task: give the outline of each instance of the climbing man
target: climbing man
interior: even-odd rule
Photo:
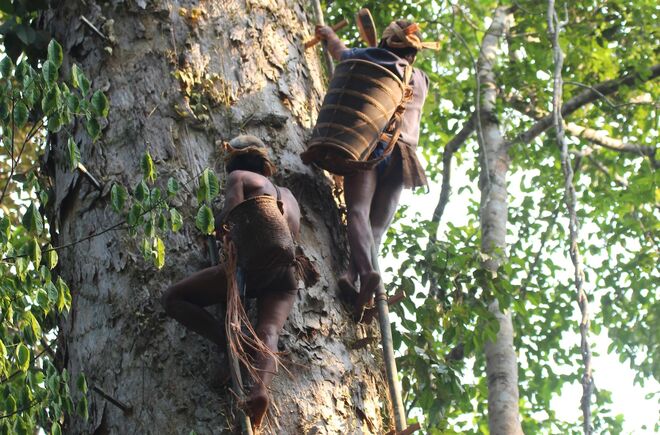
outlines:
[[[422,109],[429,88],[429,80],[425,73],[413,67],[409,85],[412,90],[412,98],[405,104],[399,137],[391,153],[372,169],[360,170],[344,176],[344,192],[347,209],[347,225],[348,239],[351,251],[349,269],[338,281],[342,297],[354,304],[354,316],[360,320],[364,308],[372,299],[381,279],[371,262],[371,248],[374,243],[377,249],[385,232],[389,226],[396,210],[402,189],[428,185],[424,170],[416,155]],[[316,26],[316,36],[327,42],[327,48],[334,59],[340,61],[359,59],[372,62],[386,68],[401,78],[406,77],[406,68],[413,64],[419,49],[438,45],[435,43],[423,43],[418,24],[405,20],[397,20],[387,26],[377,47],[348,49],[329,26]],[[388,141],[381,139],[370,158],[382,157]],[[360,289],[358,294],[355,284],[359,277]]]
[[[307,287],[318,281],[318,275],[311,264],[295,248],[294,241],[298,239],[300,224],[300,211],[297,200],[288,189],[276,185],[268,179],[276,169],[268,156],[268,150],[261,140],[253,136],[238,136],[228,143],[226,165],[227,178],[224,207],[216,219],[216,237],[224,242],[224,256],[235,261],[245,274],[246,296],[257,300],[257,323],[254,331],[256,336],[244,346],[238,344],[232,331],[226,331],[225,322],[215,318],[204,307],[227,301],[227,316],[235,315],[239,310],[243,320],[248,322],[241,305],[235,278],[237,273],[231,261],[199,271],[173,285],[164,292],[162,300],[166,313],[182,324],[218,345],[223,350],[230,348],[238,352],[245,347],[251,355],[237,355],[248,367],[253,383],[245,403],[245,410],[255,428],[261,426],[269,404],[268,390],[277,368],[276,352],[280,332],[294,304],[298,287],[298,278],[302,277]],[[237,334],[242,335],[239,326]]]

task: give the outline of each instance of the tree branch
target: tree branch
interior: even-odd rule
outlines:
[[[660,74],[660,64],[655,64],[651,69],[651,74],[645,78],[636,73],[628,74],[620,78],[609,80],[593,86],[567,101],[561,107],[561,113],[562,117],[568,116],[584,106],[616,92],[620,87],[631,85],[637,81],[645,82],[657,78]],[[509,147],[517,143],[528,143],[542,133],[553,126],[553,115],[549,114],[540,119],[539,121],[527,130],[521,133],[505,145]]]
[[[448,202],[451,191],[450,179],[451,177],[451,162],[454,154],[462,145],[475,129],[476,123],[476,115],[474,112],[465,123],[461,130],[445,145],[442,159],[443,165],[441,193],[437,204],[433,213],[432,222],[440,223],[445,208]],[[431,241],[434,242],[437,240],[437,234],[434,234]]]
[[[610,137],[606,134],[594,129],[577,125],[577,124],[571,122],[564,123],[564,127],[571,135],[579,137],[592,143],[615,151],[630,153],[649,157],[655,168],[655,159],[656,147],[650,146],[645,146],[627,142],[620,139]],[[544,117],[549,116],[547,112],[531,105],[515,95],[510,95],[505,98],[508,104],[515,110],[537,121],[541,121]]]
[[[626,142],[620,139],[610,137],[606,134],[594,129],[583,127],[571,122],[565,124],[566,130],[573,135],[584,139],[595,144],[615,151],[631,153],[643,156],[647,156],[654,159],[656,148],[651,146],[643,146]]]

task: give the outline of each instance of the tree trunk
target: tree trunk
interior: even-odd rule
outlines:
[[[167,256],[164,268],[159,271],[140,254],[140,233],[135,238],[122,228],[106,232],[60,252],[60,272],[70,286],[73,299],[70,315],[62,321],[60,350],[63,365],[71,374],[73,392],[78,373],[85,372],[90,389],[90,419],[73,418],[68,423],[68,433],[224,433],[236,426],[228,389],[218,386],[217,371],[227,361],[215,347],[166,316],[158,300],[168,285],[210,264],[203,236],[194,227],[196,177],[205,166],[213,167],[221,178],[225,172],[218,142],[242,133],[255,134],[272,146],[279,169],[275,182],[290,188],[298,198],[303,214],[302,243],[322,274],[319,284],[300,293],[281,337],[282,360],[290,375],[281,370],[273,382],[269,432],[281,434],[324,433],[383,433],[388,429],[385,391],[378,349],[350,350],[350,345],[366,334],[377,334],[375,329],[359,330],[339,303],[335,291],[335,280],[345,265],[346,244],[329,180],[302,164],[298,156],[317,113],[324,86],[318,55],[312,50],[304,52],[301,44],[313,32],[302,0],[240,0],[187,2],[144,0],[97,2],[68,0],[47,14],[45,21],[67,53],[64,72],[77,62],[91,79],[93,88],[107,93],[112,107],[100,141],[92,145],[81,124],[71,127],[86,167],[104,186],[100,192],[86,178],[68,171],[66,145],[54,138],[48,160],[55,184],[50,216],[57,245],[68,244],[104,230],[123,219],[111,209],[109,190],[114,182],[134,187],[141,178],[140,159],[148,149],[159,171],[158,186],[172,176],[185,186],[177,200],[186,220],[180,232],[166,236]]]
[[[503,135],[498,124],[496,110],[496,100],[497,88],[493,71],[500,39],[508,30],[513,20],[512,9],[500,6],[495,12],[492,24],[483,39],[478,64],[478,77],[481,91],[479,112],[480,122],[478,135],[481,153],[480,189],[481,193],[480,207],[481,251],[488,256],[483,263],[484,268],[494,274],[505,259],[506,241],[507,209],[508,205],[506,180],[510,159]],[[516,355],[513,345],[513,327],[510,313],[501,311],[496,300],[489,303],[489,309],[499,322],[499,331],[495,342],[488,342],[485,347],[488,391],[489,427],[492,435],[511,435],[522,434],[519,416],[518,403],[519,396]]]

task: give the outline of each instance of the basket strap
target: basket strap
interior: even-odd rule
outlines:
[[[284,211],[284,205],[282,200],[281,199],[281,191],[279,187],[273,183],[271,182],[273,185],[276,191],[276,199],[278,207],[283,216],[285,214]]]

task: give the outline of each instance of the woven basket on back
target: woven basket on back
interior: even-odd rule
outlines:
[[[307,149],[302,156],[304,163],[312,163],[335,174],[344,175],[358,170],[372,168],[380,159],[369,159],[383,132],[389,126],[395,111],[403,104],[406,86],[400,78],[385,68],[375,63],[359,59],[349,59],[338,64],[325,97]],[[392,135],[398,137],[398,128]],[[396,139],[387,147],[391,149]]]
[[[242,202],[232,209],[226,218],[228,224],[231,238],[237,246],[238,264],[247,271],[264,269],[293,264],[295,257],[295,246],[286,220],[283,214],[277,199],[271,196],[264,195],[250,198]]]

